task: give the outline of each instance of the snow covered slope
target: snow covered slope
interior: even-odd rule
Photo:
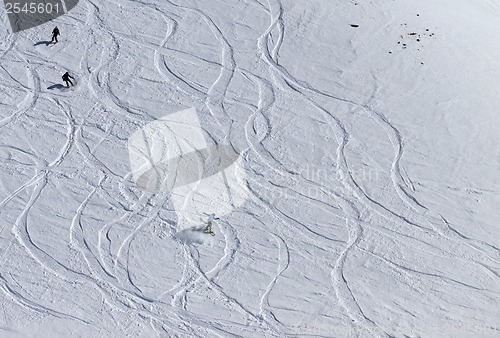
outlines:
[[[351,1],[219,0],[83,0],[70,12],[49,23],[12,35],[6,13],[0,12],[0,337],[498,337],[500,333],[500,43],[500,4],[492,0]],[[131,135],[152,122],[188,108],[196,108],[202,130],[214,144],[231,145],[241,153],[248,200],[214,224],[215,237],[181,226],[169,191],[149,192],[139,189],[132,175],[127,144]],[[60,76],[67,70],[78,79],[75,88],[63,89]],[[59,44],[46,43],[55,24],[62,30]],[[199,228],[206,222],[206,214],[199,213]]]

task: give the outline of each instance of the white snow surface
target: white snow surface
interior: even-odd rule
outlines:
[[[4,10],[0,14],[0,337],[500,337],[500,3],[493,0],[397,0],[391,1],[299,0],[81,0],[76,8],[52,22],[12,35]],[[164,116],[195,107],[202,127],[215,143],[230,144],[242,153],[248,199],[214,224],[215,236],[180,227],[168,192],[141,192],[132,179],[126,140],[140,128]],[[65,70],[76,76],[77,86],[67,91],[58,85]],[[56,23],[62,31],[59,44],[44,45]],[[200,214],[200,229],[207,216]]]

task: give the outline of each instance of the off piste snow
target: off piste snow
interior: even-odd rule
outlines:
[[[485,0],[410,1],[174,0],[4,0],[0,20],[0,337],[498,337],[500,257],[498,227],[500,216],[500,117],[500,45],[495,43],[500,26],[500,4]]]

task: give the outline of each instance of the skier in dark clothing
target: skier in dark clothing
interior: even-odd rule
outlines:
[[[66,87],[69,87],[69,84],[74,85],[72,81],[71,82],[70,78],[74,80],[74,76],[73,78],[70,74],[69,76],[69,72],[66,72],[62,77],[63,81],[66,83]]]
[[[61,34],[60,33],[58,28],[57,26],[53,29],[52,34],[52,41],[50,42],[54,43],[57,43],[58,41],[57,37]]]

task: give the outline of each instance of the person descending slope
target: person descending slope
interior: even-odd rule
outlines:
[[[57,43],[58,41],[57,37],[60,35],[60,32],[57,26],[53,29],[52,34],[52,38],[51,42],[53,43]]]
[[[215,236],[215,234],[212,229],[213,222],[220,219],[215,216],[215,213],[213,213],[209,215],[209,218],[207,222],[207,226],[202,230],[206,233],[212,234],[210,235]]]
[[[69,72],[66,72],[62,77],[63,81],[66,83],[66,87],[69,87],[69,84],[74,85],[72,81],[71,82],[70,78],[74,80],[74,76],[73,78],[70,74],[69,76]]]

